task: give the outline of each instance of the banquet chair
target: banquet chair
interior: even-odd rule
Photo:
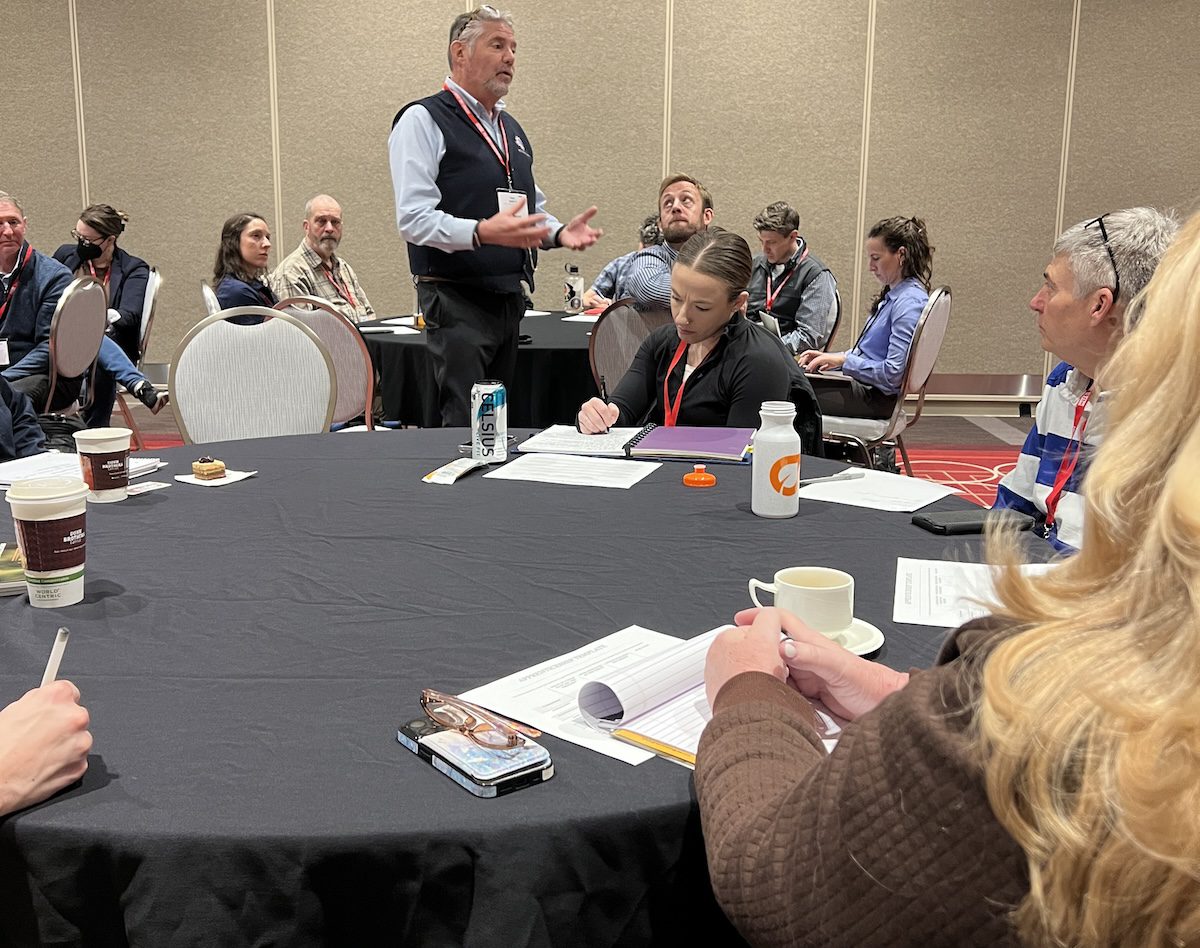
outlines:
[[[169,377],[172,406],[184,443],[193,443],[328,432],[337,402],[337,381],[331,354],[314,331],[292,315],[259,306],[236,307],[205,317],[184,336],[173,357]],[[228,321],[229,316],[266,316],[262,323],[244,325]]]
[[[155,315],[158,295],[162,285],[162,278],[154,267],[151,267],[148,277],[139,329],[138,356],[136,363],[138,370],[142,368]],[[117,391],[117,406],[121,413],[126,424],[131,429],[135,448],[140,451],[145,449],[144,439],[126,400],[124,391]]]
[[[610,393],[628,370],[641,344],[654,330],[672,322],[670,309],[639,311],[633,305],[631,299],[620,299],[609,305],[594,324],[589,341],[589,361],[597,390],[603,377]]]
[[[91,372],[94,377],[96,359],[107,325],[107,298],[104,286],[90,277],[80,277],[71,282],[61,295],[52,318],[49,335],[49,389],[45,405],[40,407],[41,412],[57,411],[65,415],[76,415],[83,409],[77,399],[64,407],[55,407],[55,396],[60,380],[77,378]],[[95,386],[88,385],[89,394]]]
[[[337,430],[374,430],[372,415],[375,385],[374,370],[370,355],[361,334],[350,320],[326,301],[316,297],[300,295],[281,299],[273,308],[291,315],[310,328],[326,346],[332,359],[338,383],[338,395],[333,418],[333,427]],[[360,416],[364,417],[364,425],[346,429],[346,423]]]
[[[207,314],[212,315],[220,311],[221,307],[214,290],[205,282],[201,280],[201,292],[204,302]]]
[[[906,473],[912,477],[911,463],[901,434],[914,426],[921,416],[927,384],[944,339],[951,310],[951,291],[949,286],[940,286],[933,291],[916,325],[894,410],[888,419],[851,418],[825,415],[822,422],[825,443],[850,447],[862,456],[865,466],[874,469],[875,463],[872,448],[893,441],[900,452]],[[906,396],[916,395],[916,404],[910,416],[906,405]]]

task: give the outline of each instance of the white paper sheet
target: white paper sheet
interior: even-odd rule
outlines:
[[[411,327],[402,325],[386,326],[359,326],[360,333],[371,334],[388,334],[403,335],[418,334],[419,330]]]
[[[492,478],[568,485],[628,489],[659,467],[661,463],[540,453],[521,455],[503,466],[484,475],[485,478]]]
[[[817,484],[799,489],[798,495],[801,499],[822,501],[872,509],[900,512],[912,512],[955,492],[952,488],[921,479],[867,469],[863,478]]]
[[[383,324],[393,326],[415,326],[415,316],[402,316],[390,318],[382,320]]]
[[[955,628],[970,620],[991,614],[989,603],[994,602],[994,568],[984,564],[898,558],[893,617],[894,622],[946,628]],[[1052,568],[1052,564],[1029,564],[1022,567],[1022,572],[1031,575],[1041,574]]]
[[[524,312],[524,316],[542,316],[551,315],[551,311],[544,311],[532,309],[528,309]]]
[[[66,452],[44,452],[33,456],[0,463],[0,488],[6,488],[17,480],[51,476],[67,476],[82,477],[78,454]],[[129,477],[134,478],[149,474],[167,465],[158,458],[130,455],[129,460]]]
[[[584,313],[562,317],[561,321],[575,322],[593,324],[599,319],[599,315],[591,315]]]
[[[637,436],[642,429],[638,427],[613,427],[605,434],[583,434],[571,425],[554,425],[528,438],[520,444],[518,450],[522,452],[535,452],[554,453],[600,457],[625,457],[624,445]]]
[[[580,683],[651,662],[664,651],[679,647],[680,639],[637,626],[630,626],[581,648],[463,693],[461,697],[494,711],[531,725],[559,738],[631,764],[640,764],[656,755],[624,743],[590,726],[580,712],[578,698]]]
[[[202,487],[221,487],[233,484],[256,475],[257,471],[242,472],[227,469],[225,477],[215,479],[201,480],[190,474],[184,475],[176,475],[174,479],[179,482]]]

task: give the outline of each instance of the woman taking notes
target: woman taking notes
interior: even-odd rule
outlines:
[[[1109,393],[1105,437],[1087,474],[1083,550],[1040,576],[1018,572],[1021,549],[1012,536],[990,537],[991,560],[1000,564],[993,617],[960,627],[944,644],[936,667],[909,676],[854,656],[784,612],[748,609],[709,649],[705,679],[714,714],[699,744],[695,781],[713,886],[721,905],[752,945],[948,945],[1195,946],[1200,940],[1200,483],[1200,214],[1187,223],[1124,318],[1130,331],[1101,371],[1100,388]],[[851,721],[830,756],[816,735],[814,712],[799,694],[816,696]]]
[[[823,413],[843,417],[888,418],[893,413],[916,325],[929,297],[933,249],[929,244],[925,224],[920,219],[895,217],[878,222],[868,233],[866,251],[870,272],[884,287],[872,305],[871,314],[853,349],[845,352],[803,351],[796,359],[810,374],[838,370],[850,381],[810,377]]]
[[[743,318],[752,259],[749,247],[742,237],[716,227],[692,236],[682,248],[672,270],[671,304],[673,324],[656,329],[642,344],[625,376],[611,393],[610,402],[595,397],[584,404],[578,413],[578,428],[585,433],[601,433],[616,425],[639,425],[652,422],[662,425],[758,427],[761,403],[768,400],[791,400],[792,389],[808,389],[803,376],[780,341]],[[798,418],[797,427],[814,425],[819,440],[820,418]]]

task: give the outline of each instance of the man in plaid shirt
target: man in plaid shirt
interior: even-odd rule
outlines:
[[[271,287],[280,299],[301,295],[317,297],[328,302],[355,323],[375,318],[375,313],[351,266],[335,252],[342,238],[343,226],[341,206],[331,196],[322,194],[307,201],[303,225],[305,236],[298,248],[283,260],[270,276]]]

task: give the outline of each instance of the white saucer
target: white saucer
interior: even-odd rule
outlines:
[[[866,621],[856,617],[848,628],[844,629],[830,637],[849,651],[860,656],[870,654],[881,648],[885,640],[883,633],[875,626]]]

